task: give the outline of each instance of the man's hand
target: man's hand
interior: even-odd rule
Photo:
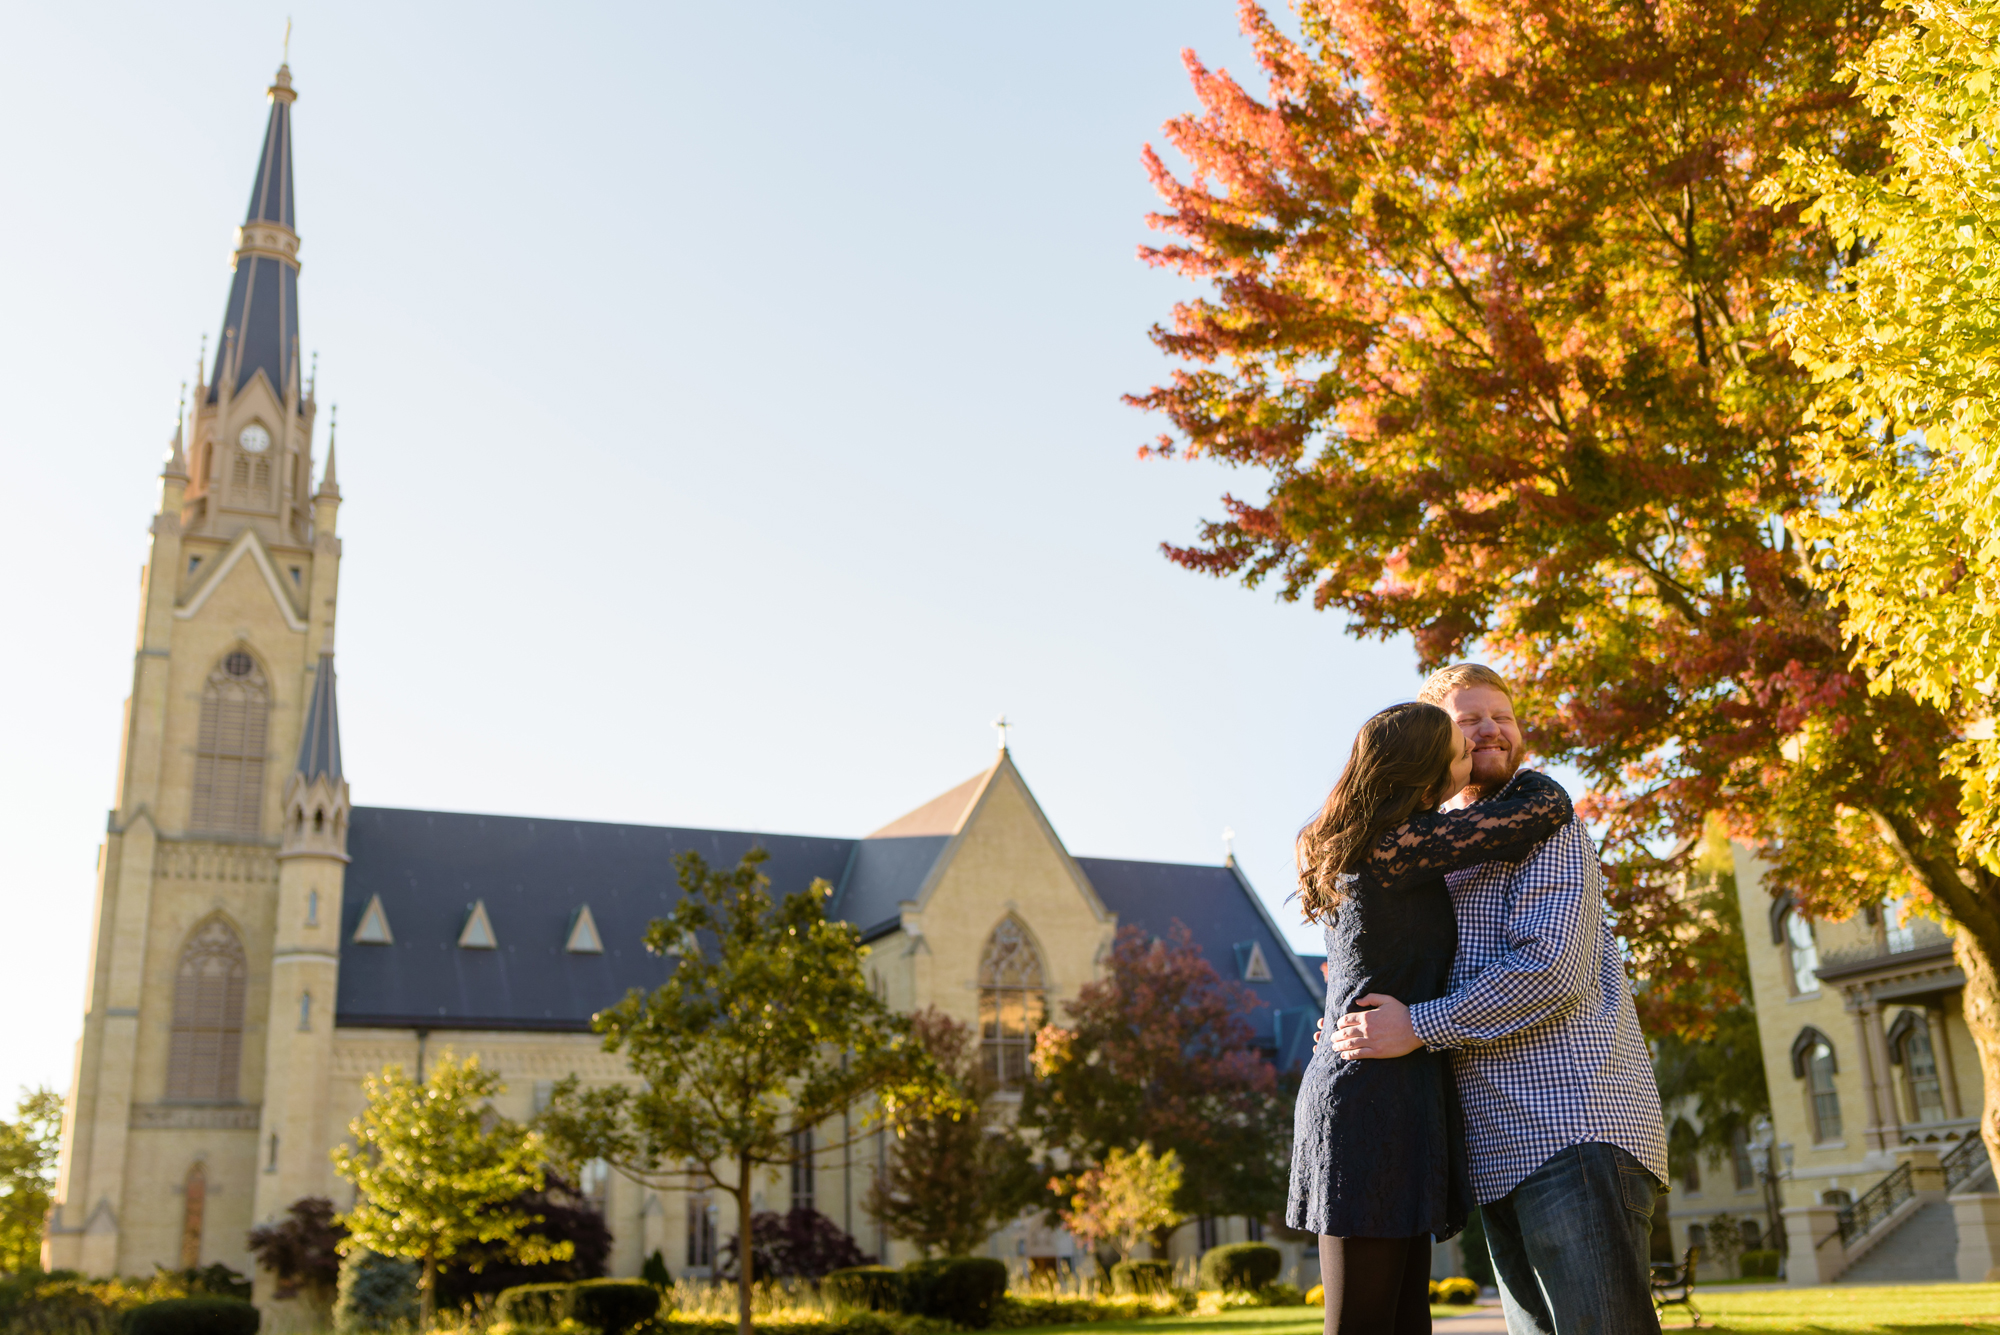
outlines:
[[[1367,994],[1357,1000],[1355,1005],[1374,1009],[1351,1012],[1340,1017],[1333,1042],[1335,1052],[1346,1059],[1395,1058],[1416,1051],[1423,1046],[1412,1027],[1407,1006],[1394,998],[1379,994]]]

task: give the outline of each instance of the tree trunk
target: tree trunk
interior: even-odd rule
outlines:
[[[738,1335],[754,1335],[752,1320],[754,1250],[754,1231],[752,1221],[752,1163],[748,1156],[740,1156],[738,1181],[735,1192],[738,1210],[738,1286],[739,1308]]]
[[[1964,1018],[1975,1044],[1985,1090],[1981,1118],[1981,1133],[1996,1179],[2000,1179],[2000,973],[1994,954],[1968,929],[1961,925],[1956,937],[1955,955],[1966,980],[1963,1002]]]
[[[435,1299],[437,1270],[437,1263],[434,1254],[427,1253],[424,1258],[420,1281],[420,1303],[419,1330],[427,1332],[434,1328],[436,1305]]]

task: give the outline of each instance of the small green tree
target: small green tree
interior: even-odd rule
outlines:
[[[439,1265],[482,1244],[500,1244],[512,1258],[528,1263],[567,1259],[571,1247],[524,1231],[541,1220],[518,1205],[520,1195],[543,1188],[545,1148],[539,1133],[493,1114],[487,1100],[504,1088],[496,1073],[481,1068],[476,1055],[458,1061],[447,1051],[435,1065],[427,1082],[418,1083],[393,1064],[366,1081],[367,1109],[349,1128],[356,1145],[333,1150],[336,1169],[359,1191],[355,1207],[337,1221],[349,1231],[341,1252],[361,1249],[420,1262],[420,1322],[426,1330],[434,1323]]]
[[[1061,1213],[1068,1231],[1092,1245],[1108,1244],[1118,1249],[1121,1261],[1130,1261],[1137,1244],[1176,1226],[1182,1217],[1172,1203],[1182,1184],[1183,1170],[1175,1150],[1156,1156],[1148,1143],[1132,1151],[1112,1149],[1101,1166],[1089,1169],[1077,1176],[1069,1208]],[[1059,1180],[1051,1186],[1060,1190]]]
[[[45,1222],[51,1205],[63,1115],[62,1099],[50,1089],[23,1090],[12,1122],[0,1122],[0,1272],[10,1273],[38,1269]]]
[[[913,1033],[952,1084],[961,1106],[954,1108],[906,1107],[892,1121],[897,1150],[867,1195],[865,1207],[894,1236],[914,1243],[924,1254],[967,1255],[1002,1221],[1035,1202],[1042,1186],[1027,1145],[992,1105],[998,1082],[981,1061],[974,1031],[932,1007],[912,1016]]]
[[[949,1081],[911,1033],[910,1022],[873,993],[861,967],[867,952],[854,926],[825,918],[830,885],[818,879],[801,892],[774,899],[760,868],[767,855],[753,848],[731,872],[714,871],[692,851],[675,859],[683,896],[668,916],[648,925],[646,948],[678,960],[667,981],[648,995],[635,991],[594,1020],[608,1051],[622,1051],[643,1085],[583,1089],[574,1077],[559,1083],[539,1123],[567,1162],[599,1157],[632,1179],[653,1186],[714,1187],[734,1197],[740,1235],[749,1233],[758,1176],[795,1158],[795,1135],[869,1099],[852,1139],[824,1142],[822,1153],[854,1142],[882,1114],[896,1115],[909,1108],[957,1106]],[[752,1252],[746,1244],[738,1271],[740,1332],[751,1335]]]

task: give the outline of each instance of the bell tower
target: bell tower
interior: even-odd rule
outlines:
[[[268,1202],[305,1177],[282,1174],[268,1135],[297,1119],[332,1022],[347,813],[334,694],[333,649],[340,552],[332,440],[323,476],[314,480],[314,383],[301,367],[290,70],[282,65],[268,91],[269,109],[214,358],[198,370],[195,400],[172,436],[151,531],[116,789],[100,857],[84,1019],[66,1111],[61,1165],[43,1263],[105,1276],[220,1262],[251,1272],[244,1236]]]

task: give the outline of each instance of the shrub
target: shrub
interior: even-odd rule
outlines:
[[[1266,1306],[1281,1307],[1305,1305],[1305,1296],[1296,1286],[1288,1283],[1275,1283],[1264,1287],[1257,1292]]]
[[[1276,1281],[1282,1268],[1282,1256],[1276,1247],[1262,1243],[1237,1243],[1212,1248],[1202,1256],[1199,1266],[1199,1287],[1209,1290],[1258,1290]]]
[[[126,1315],[123,1327],[124,1335],[255,1335],[260,1325],[260,1313],[250,1302],[236,1298],[204,1296],[163,1300],[135,1308]]]
[[[1476,1302],[1480,1288],[1471,1278],[1453,1277],[1438,1281],[1431,1281],[1430,1288],[1432,1302],[1450,1305],[1468,1305]]]
[[[501,1291],[493,1308],[496,1319],[522,1326],[556,1326],[567,1316],[571,1283],[544,1283],[517,1286]]]
[[[650,1320],[657,1314],[661,1304],[659,1291],[643,1281],[611,1279],[591,1279],[571,1285],[566,1316],[609,1335],[619,1335]]]
[[[1112,1267],[1111,1276],[1113,1291],[1119,1294],[1141,1294],[1164,1293],[1171,1289],[1173,1265],[1169,1260],[1139,1260],[1135,1261],[1121,1261]]]
[[[672,1279],[669,1269],[660,1250],[656,1249],[647,1256],[642,1267],[641,1276],[646,1282],[661,1290],[672,1286]]]
[[[11,1335],[104,1335],[117,1331],[123,1313],[144,1301],[171,1295],[152,1291],[156,1285],[137,1287],[120,1280],[88,1281],[75,1271],[35,1272],[22,1272],[0,1281],[0,1329]]]
[[[1324,1306],[1325,1300],[1325,1293],[1324,1286],[1320,1284],[1315,1284],[1304,1294],[1304,1301],[1307,1305]]]
[[[521,1228],[521,1236],[570,1243],[574,1252],[568,1260],[529,1264],[518,1261],[505,1243],[476,1244],[460,1251],[449,1264],[439,1267],[437,1301],[439,1307],[461,1307],[510,1288],[535,1284],[574,1282],[604,1276],[612,1244],[611,1233],[597,1209],[578,1195],[565,1179],[549,1173],[542,1189],[522,1193],[505,1207],[539,1220]]]
[[[900,1311],[903,1305],[903,1275],[893,1268],[880,1265],[863,1265],[834,1270],[821,1280],[821,1292],[833,1306],[887,1312]]]
[[[156,1264],[155,1269],[158,1283],[175,1292],[175,1296],[231,1298],[246,1302],[252,1299],[253,1285],[250,1279],[223,1263],[217,1262],[205,1267],[191,1267],[172,1271]]]
[[[304,1288],[319,1303],[337,1289],[341,1259],[336,1248],[348,1231],[336,1222],[334,1204],[325,1197],[305,1197],[293,1202],[284,1221],[259,1225],[248,1233],[248,1246],[260,1266],[272,1272],[276,1281],[276,1297],[287,1298]]]
[[[941,1318],[967,1328],[980,1329],[990,1325],[996,1306],[1005,1293],[1009,1279],[1005,1264],[995,1258],[951,1257],[911,1262],[904,1270],[905,1309],[919,1315]]]
[[[413,1326],[419,1318],[418,1293],[419,1265],[414,1261],[390,1257],[359,1249],[342,1260],[334,1316],[335,1329],[343,1335],[391,1330],[399,1324]]]
[[[818,1278],[835,1270],[867,1265],[875,1259],[862,1252],[852,1237],[830,1218],[804,1206],[785,1213],[767,1212],[752,1214],[753,1277],[759,1280],[792,1277]],[[717,1277],[735,1278],[741,1236],[731,1236],[724,1244],[718,1257]]]
[[[1740,1260],[1741,1276],[1745,1278],[1774,1278],[1778,1276],[1781,1253],[1776,1250],[1764,1249],[1754,1249],[1743,1252]]]

